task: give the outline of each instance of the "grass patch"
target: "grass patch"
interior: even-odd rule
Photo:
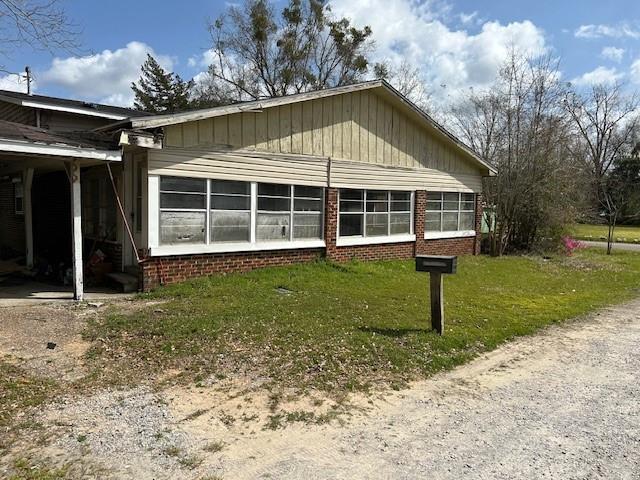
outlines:
[[[244,373],[263,377],[277,404],[281,389],[292,386],[298,392],[318,389],[338,396],[350,391],[366,390],[377,384],[400,389],[407,382],[462,363],[513,338],[637,295],[640,282],[640,254],[619,251],[607,257],[602,250],[583,250],[572,257],[554,257],[546,261],[539,257],[460,257],[457,274],[445,277],[446,329],[442,338],[429,330],[428,275],[414,272],[414,261],[394,261],[340,264],[324,262],[258,270],[245,274],[207,277],[163,288],[144,297],[168,300],[160,313],[150,310],[109,316],[91,324],[88,337],[101,340],[91,355],[118,375],[119,381],[135,380],[166,368],[179,368],[189,382],[207,375]],[[283,296],[282,287],[292,293]]]
[[[571,226],[569,231],[575,238],[583,240],[602,241],[606,241],[608,234],[608,227],[605,225],[579,224],[575,224]],[[614,238],[615,242],[624,243],[633,243],[640,244],[640,226],[616,226],[614,233]]]
[[[8,480],[59,480],[68,478],[69,471],[69,467],[66,466],[61,468],[50,468],[33,464],[25,459],[17,459],[13,465],[14,473],[8,477]]]

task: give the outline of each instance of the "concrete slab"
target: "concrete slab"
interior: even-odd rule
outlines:
[[[15,281],[11,279],[5,282],[0,281],[0,308],[5,307],[32,305],[46,303],[69,302],[73,302],[73,289],[71,286],[53,285],[35,281],[25,280],[21,280]],[[86,288],[84,301],[113,300],[131,298],[134,294],[128,293],[129,294],[119,293],[112,289],[98,287],[94,288]]]

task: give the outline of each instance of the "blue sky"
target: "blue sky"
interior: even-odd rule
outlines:
[[[419,65],[429,88],[440,100],[472,86],[481,87],[489,84],[511,44],[533,52],[548,52],[560,58],[563,78],[584,85],[595,82],[620,80],[628,83],[630,88],[640,88],[640,0],[583,1],[543,0],[534,1],[500,0],[483,1],[465,0],[433,0],[422,2],[411,0],[332,0],[332,8],[337,13],[349,16],[359,25],[371,24],[376,44],[374,58],[397,62],[406,59],[413,65]],[[117,0],[103,1],[65,0],[68,15],[83,29],[81,53],[20,51],[0,61],[8,71],[19,72],[28,64],[34,71],[38,93],[122,104],[131,103],[130,82],[138,77],[140,64],[149,50],[165,65],[188,79],[204,70],[209,39],[206,29],[207,18],[216,18],[226,6],[225,2],[198,0],[165,2],[145,0],[127,1]],[[23,89],[14,76],[0,74],[0,88]]]

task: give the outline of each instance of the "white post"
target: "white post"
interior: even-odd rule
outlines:
[[[71,186],[71,207],[72,229],[73,280],[74,282],[74,300],[83,301],[83,277],[82,236],[81,199],[80,167],[78,160],[72,160],[70,167],[70,173],[69,178]]]
[[[25,232],[26,254],[26,264],[28,268],[32,268],[34,264],[33,230],[32,201],[32,184],[34,172],[34,168],[25,168],[23,175],[23,202],[24,214]]]

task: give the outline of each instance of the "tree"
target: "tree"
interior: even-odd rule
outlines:
[[[602,215],[606,219],[611,239],[619,216],[620,204],[626,202],[618,193],[620,177],[609,175],[617,159],[629,156],[634,144],[639,123],[637,111],[640,104],[640,100],[637,94],[626,95],[622,84],[596,84],[586,93],[569,91],[564,103],[566,110],[570,115],[576,130],[575,155],[582,163],[588,180],[589,193],[593,212]],[[608,254],[611,250],[611,245],[609,241]]]
[[[151,55],[147,53],[147,59],[141,68],[142,73],[138,83],[133,82],[131,86],[135,94],[134,105],[136,109],[152,113],[172,113],[187,110],[191,108],[190,92],[194,85],[194,81],[183,81],[180,76],[171,72],[166,72]]]
[[[548,238],[558,237],[565,223],[572,219],[575,209],[575,193],[578,189],[576,167],[570,156],[571,121],[561,103],[566,94],[566,87],[559,79],[558,63],[548,56],[529,58],[513,52],[500,70],[497,81],[486,91],[471,91],[463,101],[452,110],[455,126],[462,137],[480,157],[497,167],[499,176],[486,179],[483,190],[487,204],[495,216],[490,234],[491,254],[500,255],[510,250],[529,250],[541,244]]]
[[[80,32],[67,16],[64,10],[59,6],[61,2],[57,0],[0,0],[0,55],[5,56],[10,55],[11,51],[27,46],[33,49],[53,51],[63,49],[71,52],[79,47],[78,37]],[[0,70],[4,70],[1,65]]]
[[[363,79],[369,68],[367,56],[370,45],[371,28],[357,29],[345,18],[338,19],[334,18],[328,5],[323,0],[290,0],[279,16],[274,12],[273,5],[267,0],[246,0],[242,6],[231,5],[226,12],[209,26],[212,42],[212,52],[215,59],[208,71],[210,82],[215,88],[208,89],[209,93],[222,93],[221,101],[237,101],[279,96],[349,84]]]
[[[374,77],[386,80],[397,90],[403,95],[424,111],[428,113],[431,109],[430,101],[431,96],[426,87],[426,82],[419,67],[412,66],[407,60],[403,60],[397,67],[392,67],[389,61],[380,62],[374,65]]]
[[[607,220],[608,227],[607,246],[607,253],[611,254],[615,229],[620,220],[631,221],[640,218],[640,159],[629,156],[625,156],[615,160],[610,171],[605,175],[601,195],[602,214]]]

